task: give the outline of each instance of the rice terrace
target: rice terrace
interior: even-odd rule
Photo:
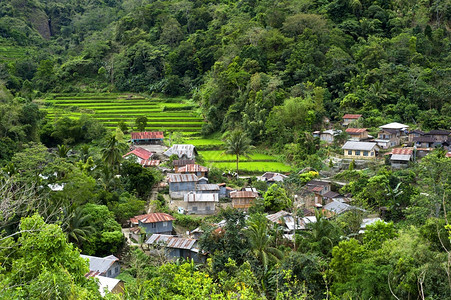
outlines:
[[[107,129],[114,130],[122,120],[131,130],[135,123],[135,118],[145,115],[148,119],[146,131],[163,131],[167,135],[178,132],[182,134],[184,143],[190,143],[197,147],[207,166],[214,166],[226,170],[235,170],[235,156],[223,154],[224,150],[224,142],[219,139],[201,137],[201,131],[204,120],[198,111],[198,105],[184,98],[162,98],[156,97],[148,98],[141,95],[129,93],[99,93],[93,94],[85,93],[83,94],[49,94],[45,99],[37,101],[47,113],[46,117],[50,119],[64,117],[77,118],[84,114],[90,115],[101,122]],[[274,156],[258,153],[252,153],[249,159],[245,157],[240,158],[240,171],[253,174],[266,171],[274,171],[285,172],[290,171],[290,167],[278,161]]]

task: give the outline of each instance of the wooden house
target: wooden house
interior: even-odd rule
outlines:
[[[188,214],[215,214],[216,205],[219,201],[219,193],[197,193],[191,192],[184,195],[184,200],[187,204],[187,209]]]
[[[230,197],[232,201],[232,204],[233,208],[243,209],[247,209],[252,206],[254,202],[258,196],[258,193],[253,192],[249,191],[235,191],[230,193]]]
[[[188,164],[193,164],[196,162],[193,160],[173,160],[173,166],[176,173],[180,167],[183,167],[187,165]]]
[[[413,160],[413,149],[409,148],[395,148],[389,153],[390,157],[390,163],[393,168],[402,168],[407,167],[409,162]]]
[[[408,141],[409,143],[413,143],[414,142],[413,139],[424,135],[425,133],[423,131],[416,129],[414,130],[412,130],[408,132]]]
[[[197,176],[193,174],[168,174],[169,192],[171,198],[176,199],[183,199],[184,195],[185,194],[192,191],[195,191],[198,180]]]
[[[147,235],[156,233],[165,234],[171,234],[172,232],[173,226],[172,222],[176,219],[169,214],[163,213],[151,213],[149,214],[139,215],[134,217],[130,219],[131,226],[134,227],[138,226],[144,229]]]
[[[336,130],[330,129],[328,130],[327,130],[320,132],[319,136],[320,140],[330,144],[331,142],[332,144],[335,139],[335,136],[339,135],[343,131],[339,130]]]
[[[368,139],[368,132],[366,128],[348,128],[347,127],[346,132],[350,137],[349,140],[358,141],[364,140]]]
[[[349,124],[358,120],[363,116],[360,114],[345,114],[343,117],[343,121],[342,125],[344,126],[348,126]]]
[[[344,155],[346,158],[369,159],[374,159],[377,155],[379,150],[379,146],[376,143],[370,142],[351,141],[347,141],[342,147],[343,151],[344,151]]]
[[[157,132],[131,132],[131,140],[133,144],[159,144],[159,145],[163,144],[164,136],[163,132],[159,131]]]

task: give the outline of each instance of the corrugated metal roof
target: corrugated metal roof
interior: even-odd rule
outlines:
[[[248,191],[237,191],[233,192],[230,192],[230,198],[254,198],[258,197],[258,194],[254,192]]]
[[[323,190],[325,188],[321,186],[316,186],[310,189],[314,192],[319,192]]]
[[[347,128],[346,131],[346,133],[351,134],[357,134],[367,131],[367,129],[365,128]]]
[[[180,158],[185,155],[188,159],[194,159],[196,154],[197,154],[197,151],[194,145],[190,144],[175,144],[165,152],[163,154],[169,157],[174,154],[175,154]]]
[[[390,160],[403,161],[409,161],[411,159],[411,155],[405,155],[397,154],[393,154],[390,159]]]
[[[187,173],[204,172],[208,172],[209,169],[206,167],[196,164],[188,164],[186,165],[178,168],[177,173],[182,173],[189,172]]]
[[[138,147],[133,150],[122,156],[125,157],[126,157],[133,154],[134,155],[144,160],[148,160],[154,153],[147,150],[143,148]]]
[[[144,161],[140,164],[144,167],[159,166],[161,161],[159,160],[147,160],[145,161]]]
[[[275,181],[280,182],[284,180],[288,176],[278,173],[270,172],[266,172],[260,177],[266,181]]]
[[[132,132],[131,135],[131,139],[135,140],[142,139],[163,139],[164,137],[164,136],[163,132],[159,131],[155,132]]]
[[[391,154],[410,155],[414,154],[413,153],[413,149],[409,148],[394,148],[393,150],[392,148]]]
[[[429,135],[447,135],[451,134],[451,131],[445,130],[432,130],[427,133],[424,134]]]
[[[196,182],[198,181],[198,177],[196,175],[192,174],[168,174],[168,182],[172,183],[179,182]]]
[[[422,143],[420,142],[430,143],[434,143],[436,140],[433,136],[427,135],[423,136],[415,137],[413,139],[414,142],[418,142]]]
[[[146,224],[150,223],[161,222],[171,221],[175,220],[175,218],[168,214],[164,213],[152,213],[148,214],[145,214],[136,216],[130,219],[130,221],[134,224],[138,224],[138,221],[142,221],[141,222]]]
[[[365,211],[363,209],[353,206],[337,201],[332,201],[324,206],[324,209],[328,211],[330,211],[336,214],[340,214],[347,211],[351,210],[356,209],[363,211]]]
[[[146,244],[166,244],[166,243],[169,239],[173,237],[172,235],[156,234],[152,234],[148,240],[147,239]]]
[[[360,114],[345,114],[343,117],[343,119],[358,119],[363,116]]]
[[[328,198],[335,198],[339,196],[344,197],[338,193],[331,191],[328,192],[323,195],[323,197]]]
[[[292,216],[291,213],[282,210],[278,212],[273,214],[267,215],[266,218],[271,221],[275,223],[281,224],[284,222],[280,219],[283,218],[286,216]]]
[[[182,238],[174,237],[176,236],[158,234],[154,234],[145,242],[148,244],[163,244],[167,247],[169,248],[184,249],[191,250],[197,241],[196,239]]]
[[[196,162],[193,160],[173,160],[173,166],[177,166],[179,167],[184,166],[188,164],[193,164]]]
[[[202,202],[219,202],[219,198],[218,194],[210,193],[193,193],[191,192],[184,195],[184,201],[187,202],[197,202],[195,203]]]
[[[201,191],[219,191],[220,189],[218,185],[216,184],[199,184],[196,186],[196,190]]]
[[[89,260],[89,267],[90,271],[96,272],[100,272],[100,274],[105,273],[115,262],[119,260],[118,258],[112,255],[103,258],[92,256],[84,255],[80,254],[81,257]]]
[[[370,151],[374,149],[378,145],[376,144],[377,143],[367,142],[348,141],[342,146],[342,149],[347,150],[355,150]]]

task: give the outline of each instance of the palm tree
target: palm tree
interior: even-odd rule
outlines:
[[[255,257],[261,262],[264,268],[265,272],[268,270],[268,266],[270,262],[276,262],[283,257],[283,253],[279,250],[271,246],[272,238],[269,234],[268,229],[268,221],[266,217],[262,214],[255,214],[250,217],[247,223],[248,227],[245,231],[247,237],[251,246],[252,252]]]
[[[88,236],[96,232],[95,228],[89,224],[91,220],[91,215],[84,215],[81,207],[77,207],[76,209],[70,208],[66,210],[67,218],[65,222],[62,227],[66,234],[68,241],[76,244],[80,248],[83,242],[87,240]]]
[[[108,166],[113,170],[115,170],[119,168],[120,162],[122,158],[121,153],[121,143],[117,140],[115,135],[113,135],[108,139],[107,143],[106,148],[102,149],[101,151],[103,160],[106,164]]]
[[[57,145],[57,150],[58,148],[57,153],[58,157],[62,158],[66,158],[68,153],[70,150],[71,149],[67,146],[63,144],[64,145]]]
[[[253,146],[251,145],[251,141],[243,131],[238,129],[231,132],[225,141],[226,147],[225,154],[232,154],[236,156],[236,172],[238,177],[239,156],[243,156],[249,158],[248,154],[252,150]]]

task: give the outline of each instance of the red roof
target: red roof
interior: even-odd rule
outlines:
[[[179,168],[178,167],[177,173],[182,173],[189,172],[187,173],[204,172],[208,172],[208,168],[197,164],[188,164],[184,166]]]
[[[347,128],[346,131],[346,133],[351,134],[356,134],[364,132],[368,129],[364,128]]]
[[[449,158],[451,158],[451,152],[447,152],[445,156]]]
[[[150,223],[162,222],[175,220],[175,218],[168,214],[164,213],[151,213],[149,214],[139,215],[132,218],[130,220],[132,224],[136,224],[140,223],[137,221],[140,221],[145,224]]]
[[[343,119],[358,119],[363,116],[360,114],[345,114],[343,117]]]
[[[142,148],[138,147],[124,155],[122,156],[124,157],[128,156],[132,154],[133,154],[140,158],[144,160],[148,160],[154,153]]]
[[[164,137],[163,132],[159,131],[157,132],[132,132],[131,134],[131,138],[132,140],[149,139],[163,139]]]
[[[406,155],[411,155],[413,154],[413,150],[410,148],[394,148],[393,150],[392,148],[391,154]]]
[[[319,192],[323,190],[323,187],[321,186],[317,186],[315,187],[314,188],[313,186],[312,191],[317,192]]]

